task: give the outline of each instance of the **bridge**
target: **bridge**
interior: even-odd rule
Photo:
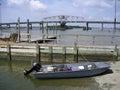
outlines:
[[[52,22],[56,21],[59,22],[61,27],[65,27],[66,22],[67,23],[70,23],[72,21],[74,23],[77,21],[83,21],[84,17],[76,16],[72,16],[64,15],[60,15],[58,16],[54,16],[42,18],[44,19],[42,20],[47,22],[54,21]]]
[[[113,24],[114,26],[115,31],[117,29],[115,29],[117,24],[120,24],[120,22],[108,21],[88,21],[83,19],[85,18],[78,16],[72,16],[64,15],[60,15],[58,16],[54,16],[42,18],[44,19],[40,21],[29,21],[29,19],[25,22],[20,22],[20,20],[19,18],[17,22],[0,23],[0,27],[6,27],[10,28],[12,26],[16,26],[16,28],[20,25],[27,25],[27,26],[32,28],[32,25],[40,25],[40,29],[42,27],[43,29],[44,25],[48,26],[49,23],[52,23],[57,25],[58,24],[62,27],[63,27],[67,24],[65,23],[74,23],[85,24],[86,30],[90,29],[89,28],[89,24],[100,24],[103,31],[104,25],[105,24]]]

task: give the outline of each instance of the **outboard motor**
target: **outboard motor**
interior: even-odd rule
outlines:
[[[24,70],[24,75],[27,75],[34,71],[38,72],[40,70],[41,66],[39,63],[33,63],[33,67],[29,70]]]

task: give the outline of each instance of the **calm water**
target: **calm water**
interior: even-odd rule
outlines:
[[[27,77],[23,75],[23,70],[26,68],[30,68],[31,66],[31,61],[12,61],[12,63],[11,63],[6,60],[0,60],[0,90],[99,90],[99,84],[91,77],[87,78],[83,78],[65,79],[57,79],[43,80],[35,79],[32,75],[28,76]],[[59,30],[56,32],[53,30],[49,31],[49,34],[56,34],[54,33],[61,34],[87,34],[92,35],[96,34],[103,35],[120,35],[120,32],[118,31],[115,33],[114,34],[112,30],[106,30],[103,32],[100,30],[93,30],[85,31],[78,29],[74,29],[70,30]],[[95,45],[116,45],[114,44],[120,45],[120,37],[114,38],[113,37],[114,41],[115,42],[111,43],[111,38],[109,37],[96,37],[95,40]],[[76,37],[71,36],[67,36],[61,35],[60,37],[56,37],[61,40],[56,43],[61,44],[73,45],[76,41]],[[78,39],[77,43],[81,45],[93,45],[92,37],[88,37],[82,36],[83,37],[78,37]],[[42,31],[38,29],[34,30],[30,30],[31,35],[32,38],[41,37]],[[17,31],[15,30],[2,30],[1,32],[0,30],[0,35],[1,35],[5,33],[12,33]],[[21,30],[22,33],[26,32],[26,30]],[[50,43],[54,43],[56,42],[52,42]]]
[[[60,44],[71,45],[75,45],[74,44],[76,41],[78,45],[105,45],[110,46],[115,45],[117,45],[115,44],[120,45],[120,37],[115,37],[115,35],[120,35],[120,30],[117,30],[114,34],[112,29],[106,29],[103,31],[102,31],[99,29],[84,31],[80,29],[70,29],[68,30],[50,30],[49,29],[48,34],[60,34],[60,36],[57,36],[57,40],[58,39],[56,43],[56,41],[49,43],[52,44],[57,44],[55,43]],[[42,37],[42,30],[32,28],[34,29],[30,30],[31,38],[34,39],[32,38],[37,38]],[[93,41],[93,37],[91,36],[77,36],[79,37],[68,35],[66,36],[62,34],[77,34],[92,35],[113,35],[113,39],[112,37],[95,37],[94,40],[94,44]],[[12,33],[17,31],[18,30],[14,30],[10,29],[12,30],[4,30],[0,31],[0,35],[7,33]],[[26,29],[22,30],[24,29],[21,29],[21,33],[26,33]],[[44,30],[44,34],[48,31]],[[24,36],[22,36],[22,38],[27,38]]]
[[[86,78],[82,78],[66,79],[51,79],[47,80],[46,78],[46,80],[36,79],[31,75],[32,76],[24,76],[23,74],[23,70],[26,68],[30,68],[31,64],[31,62],[29,61],[12,61],[12,63],[11,63],[6,60],[0,60],[0,90],[98,90],[99,88],[99,84],[95,82],[95,81],[92,77]]]

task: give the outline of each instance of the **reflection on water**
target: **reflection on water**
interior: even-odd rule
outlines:
[[[31,64],[30,63],[32,62],[26,61],[12,61],[12,63],[11,63],[7,61],[0,60],[0,90],[49,90],[47,89],[52,90],[98,90],[99,88],[99,86],[92,77],[86,78],[81,78],[65,79],[37,79],[32,76],[33,75],[28,76],[24,76],[23,74],[23,70],[26,68],[30,68]]]

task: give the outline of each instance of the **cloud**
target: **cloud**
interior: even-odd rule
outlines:
[[[106,0],[98,0],[100,1],[96,0],[73,0],[73,6],[76,7],[81,7],[79,6],[87,7],[85,6],[89,7],[93,7],[104,8],[111,8],[113,6],[107,2],[104,1]]]
[[[15,19],[20,16],[23,20],[29,19],[28,18],[34,21],[34,20],[43,19],[41,18],[46,17],[60,15],[67,15],[78,16],[82,16],[86,19],[84,20],[112,20],[114,17],[114,0],[0,0],[0,1],[4,1],[2,3],[2,21],[4,21],[8,19],[12,21],[15,20],[15,21],[17,20]],[[116,11],[117,16],[117,20],[120,20],[120,8],[119,10],[120,4],[120,0],[116,0],[117,2],[117,6],[116,4],[117,10],[116,9],[117,13]],[[110,18],[105,18],[105,17],[109,17]],[[9,17],[7,16],[5,15],[9,15]],[[16,18],[15,17],[16,15]]]
[[[30,3],[30,7],[35,10],[47,9],[46,8],[48,7],[46,5],[42,3],[38,0],[32,0],[28,3]]]
[[[8,5],[20,5],[24,3],[24,0],[7,0]]]
[[[10,6],[14,6],[15,4],[15,8],[17,6],[24,6],[22,7],[29,6],[31,9],[36,10],[42,10],[47,8],[47,6],[41,2],[39,1],[41,0],[7,0],[7,4]]]
[[[96,0],[87,0],[85,4],[86,6],[93,7],[106,8],[108,8],[113,7],[111,5],[106,2],[102,0],[99,1],[99,2]]]
[[[83,2],[83,0],[73,0],[73,7],[80,7],[78,6],[83,5],[84,0]]]

